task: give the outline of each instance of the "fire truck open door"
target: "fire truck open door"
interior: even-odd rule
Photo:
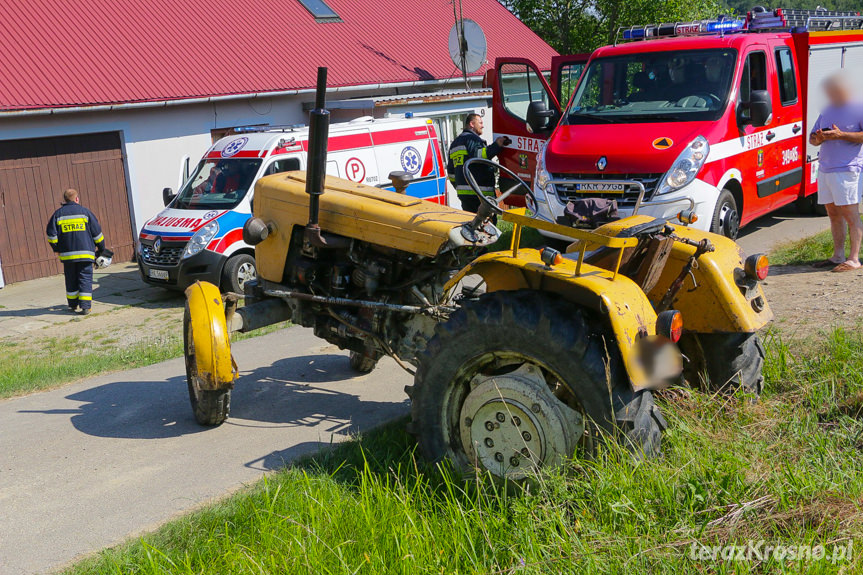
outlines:
[[[486,75],[486,87],[493,89],[493,104],[492,115],[495,138],[499,136],[508,136],[512,141],[499,156],[499,162],[531,185],[536,166],[536,154],[541,150],[561,116],[562,110],[574,90],[589,55],[581,54],[569,56],[557,56],[552,61],[551,66],[538,66],[530,60],[522,58],[496,58],[494,69]],[[528,111],[530,107],[546,110],[548,118],[544,128],[538,131],[531,130],[527,123]],[[510,196],[508,205],[524,205],[523,197]],[[508,189],[512,184],[502,180],[499,187],[503,190]]]

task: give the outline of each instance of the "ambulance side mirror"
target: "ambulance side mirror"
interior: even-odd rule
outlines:
[[[750,95],[750,99],[747,105],[749,113],[748,118],[750,123],[756,127],[762,127],[768,125],[772,120],[772,103],[768,90],[753,90]]]
[[[176,194],[171,187],[165,187],[162,192],[164,205],[167,207],[176,196]]]
[[[549,109],[544,101],[538,100],[529,103],[526,113],[526,122],[532,133],[536,134],[540,134],[549,129],[551,121],[555,114],[554,109]]]

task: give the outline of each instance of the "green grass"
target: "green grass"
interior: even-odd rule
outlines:
[[[541,475],[528,491],[497,488],[491,481],[464,482],[422,462],[400,421],[296,464],[217,504],[172,522],[153,533],[71,567],[68,573],[172,573],[255,574],[262,573],[371,574],[482,573],[486,574],[603,573],[859,573],[863,567],[863,472],[861,411],[863,406],[863,338],[859,332],[836,330],[807,351],[792,350],[775,336],[768,339],[767,391],[758,405],[741,398],[724,399],[686,391],[670,391],[661,402],[669,427],[664,437],[664,458],[639,463],[613,444],[604,448],[596,458]],[[852,562],[806,561],[694,561],[689,557],[693,545],[745,544],[764,539],[767,545],[845,545],[853,539]]]
[[[50,388],[108,372],[144,366],[183,356],[183,348],[180,324],[175,335],[163,335],[145,339],[135,343],[120,345],[118,338],[93,338],[89,341],[82,341],[79,337],[45,338],[38,349],[22,346],[15,342],[0,340],[0,399]],[[232,341],[239,341],[267,334],[289,326],[291,322],[282,322],[244,334],[232,334]]]
[[[0,364],[0,399],[50,388],[107,372],[153,364],[182,355],[182,342],[180,338],[162,338],[154,341],[110,348],[106,346],[81,343],[77,338],[49,338],[44,349],[36,351],[19,347],[0,340],[0,356],[3,360]]]
[[[774,249],[770,255],[770,264],[775,265],[805,265],[829,258],[833,251],[832,234],[827,230],[810,237],[783,244]]]

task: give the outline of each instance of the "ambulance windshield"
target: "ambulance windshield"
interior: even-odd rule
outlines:
[[[720,118],[726,106],[731,89],[737,54],[735,50],[727,49],[698,50],[667,52],[645,52],[596,59],[591,62],[578,85],[565,117],[564,123],[573,124],[635,123],[681,121],[714,121]]]
[[[237,206],[248,191],[262,162],[260,159],[217,159],[203,159],[189,180],[185,183],[172,207],[179,209],[231,209]]]

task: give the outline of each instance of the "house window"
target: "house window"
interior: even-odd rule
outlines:
[[[322,0],[298,0],[315,18],[319,22],[340,22],[342,21],[338,14]]]

